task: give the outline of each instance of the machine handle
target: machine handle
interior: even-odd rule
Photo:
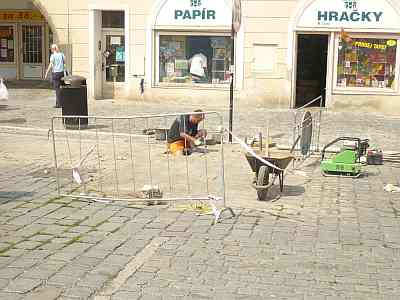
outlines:
[[[326,145],[325,146],[322,150],[321,155],[321,160],[324,160],[326,149],[335,144],[341,141],[353,141],[358,142],[358,146],[359,145],[361,144],[361,140],[360,138],[348,137],[340,137],[331,142]],[[359,150],[360,153],[360,148]],[[359,148],[361,147],[357,147]]]

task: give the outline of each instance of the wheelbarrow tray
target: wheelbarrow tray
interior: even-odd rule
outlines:
[[[270,154],[267,158],[265,155],[261,155],[255,151],[256,153],[257,154],[265,160],[275,165],[279,168],[283,170],[287,168],[287,167],[290,163],[295,157],[289,152],[283,151],[276,151],[270,152]],[[246,153],[245,155],[248,162],[253,172],[257,174],[261,166],[267,165],[253,156],[249,153]]]
[[[281,193],[283,192],[284,182],[284,171],[295,157],[288,151],[276,151],[270,152],[268,157],[264,155],[259,151],[255,151],[256,155],[257,154],[265,160],[273,164],[282,170],[273,168],[256,158],[252,154],[248,153],[245,154],[247,160],[252,170],[255,174],[255,179],[253,182],[253,186],[257,191],[258,199],[262,201],[266,199],[268,190],[274,183],[276,178],[280,179],[279,180],[279,185]],[[268,179],[271,175],[272,180]]]

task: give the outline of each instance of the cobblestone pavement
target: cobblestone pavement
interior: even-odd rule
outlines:
[[[252,176],[237,146],[226,146],[228,204],[235,207],[236,217],[226,218],[219,224],[213,226],[211,216],[197,216],[194,212],[177,210],[173,207],[158,206],[144,207],[136,205],[95,203],[58,197],[55,192],[55,179],[45,172],[51,165],[51,146],[45,134],[33,135],[8,133],[4,130],[0,135],[1,142],[0,151],[0,299],[97,299],[302,299],[397,299],[400,292],[400,194],[384,193],[383,186],[388,183],[399,184],[400,170],[396,164],[365,167],[366,175],[358,179],[326,178],[320,175],[318,162],[310,160],[301,167],[309,176],[300,179],[292,173],[288,173],[286,190],[278,201],[258,202],[249,184]],[[54,111],[45,108],[51,100],[33,100],[29,105],[17,99],[0,110],[0,121],[6,126],[31,126],[47,128],[47,117]],[[392,147],[397,147],[398,139],[383,134],[385,128],[398,128],[390,119],[366,115],[363,119],[376,125],[364,129]],[[128,105],[103,103],[93,110],[112,107],[115,114],[130,111],[157,111],[150,105]],[[13,118],[24,118],[28,121],[23,124],[4,122]],[[352,118],[350,124],[360,124]]]
[[[395,150],[400,149],[400,139],[396,139],[400,126],[400,117],[363,113],[355,111],[345,112],[338,112],[326,111],[323,116],[321,127],[321,137],[320,144],[325,144],[340,136],[351,136],[370,139],[372,144],[377,145],[385,150]],[[33,96],[30,90],[10,90],[10,100],[6,102],[0,102],[0,127],[9,126],[50,128],[50,117],[61,113],[59,109],[52,108],[55,100],[52,91],[44,90],[35,90]],[[264,132],[268,125],[272,134],[280,137],[280,141],[286,145],[291,145],[293,140],[292,136],[294,120],[293,111],[288,109],[268,109],[260,107],[251,107],[244,103],[236,103],[234,117],[234,132],[242,136],[258,133],[260,127]],[[125,116],[143,114],[153,114],[189,111],[199,108],[198,105],[170,103],[115,101],[102,100],[89,103],[89,115],[106,116]],[[213,110],[219,112],[223,115],[226,127],[228,127],[228,101],[226,106],[220,103],[213,103],[211,99],[207,99],[207,103],[201,108],[205,110]]]

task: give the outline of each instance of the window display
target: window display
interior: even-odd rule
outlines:
[[[0,62],[7,63],[13,63],[14,61],[14,30],[13,26],[0,26]]]
[[[397,39],[363,38],[350,38],[341,41],[339,48],[338,66],[337,75],[337,83],[338,87],[356,87],[360,88],[391,89],[395,89],[397,43]]]
[[[231,55],[231,41],[230,37],[218,36],[172,36],[160,35],[159,58],[159,83],[179,83],[183,84],[188,83],[211,84],[230,84],[230,73],[229,71]]]

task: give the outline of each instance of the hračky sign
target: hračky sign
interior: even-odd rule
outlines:
[[[393,6],[386,0],[317,0],[313,2],[305,9],[298,22],[298,27],[318,27],[349,28],[364,28],[387,29],[400,29],[400,17]]]
[[[341,22],[345,21],[348,22],[350,21],[355,22],[379,22],[383,14],[383,12],[360,12],[356,11],[350,12],[345,11],[341,12],[333,11],[318,11],[318,22]]]

